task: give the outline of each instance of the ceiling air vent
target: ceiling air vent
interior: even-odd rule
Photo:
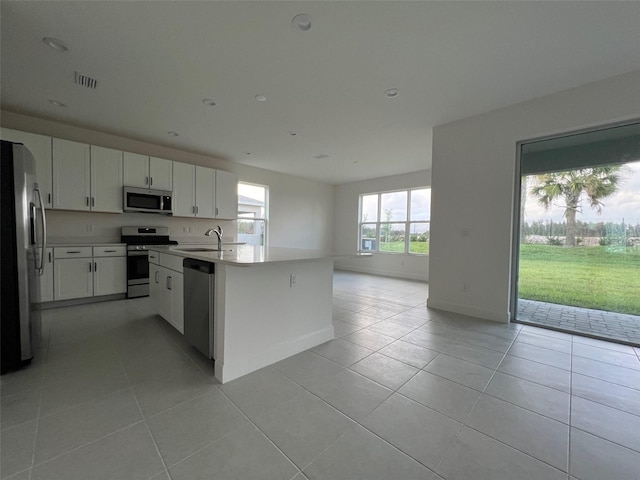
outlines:
[[[78,72],[75,72],[75,83],[86,88],[93,89],[97,88],[97,80],[88,76],[82,74]]]

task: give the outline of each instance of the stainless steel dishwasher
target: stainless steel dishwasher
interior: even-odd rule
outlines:
[[[184,335],[187,341],[209,358],[214,359],[214,287],[215,283],[214,270],[214,264],[209,262],[187,258],[183,259],[184,290]]]

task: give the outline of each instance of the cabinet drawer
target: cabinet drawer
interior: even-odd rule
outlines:
[[[183,263],[184,257],[180,256],[173,255],[167,254],[160,254],[160,265],[175,271],[182,273],[183,271]]]
[[[122,245],[118,245],[116,246],[107,246],[93,247],[93,256],[96,257],[125,256],[126,256],[126,246]]]
[[[158,265],[159,263],[159,253],[154,251],[149,251],[148,258],[149,263]]]
[[[67,258],[75,258],[92,257],[92,247],[75,247],[54,247],[54,258],[58,259]]]

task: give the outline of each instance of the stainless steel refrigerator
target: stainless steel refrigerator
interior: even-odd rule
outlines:
[[[1,374],[11,371],[30,363],[37,351],[40,341],[41,320],[36,301],[38,297],[38,276],[43,274],[45,265],[44,254],[46,243],[46,222],[44,208],[35,173],[35,161],[31,153],[23,144],[1,141],[0,162],[0,201],[1,210],[0,233],[0,257],[1,279],[0,287],[1,307],[0,328],[1,356]]]

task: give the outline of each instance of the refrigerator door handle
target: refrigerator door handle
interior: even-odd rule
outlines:
[[[37,195],[40,206],[41,214],[41,220],[42,240],[40,260],[40,266],[36,270],[37,275],[41,276],[44,274],[45,262],[46,239],[47,235],[46,230],[46,220],[44,203],[42,197],[42,195],[37,183],[36,183],[34,189]],[[36,240],[37,243],[37,237]]]

